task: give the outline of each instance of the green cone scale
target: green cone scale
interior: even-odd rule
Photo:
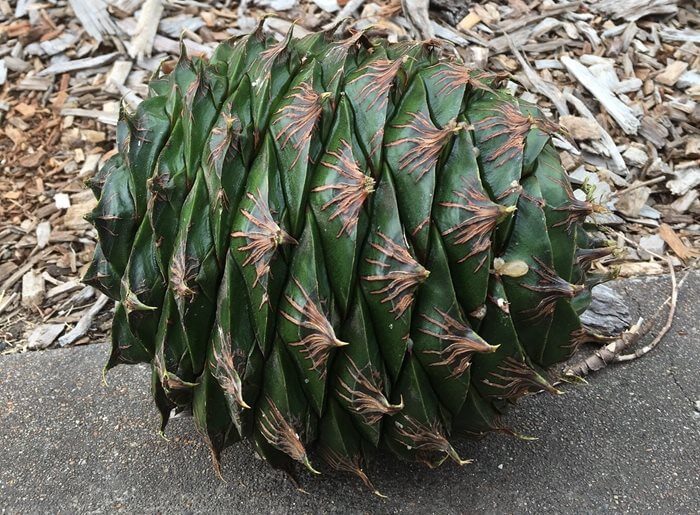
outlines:
[[[209,60],[184,57],[152,80],[149,96],[134,113],[122,112],[118,127],[118,151],[89,184],[100,202],[90,216],[100,239],[85,280],[117,301],[108,368],[124,363],[151,363],[153,396],[165,426],[172,412],[191,411],[218,465],[221,450],[244,438],[252,440],[258,453],[273,466],[292,472],[299,463],[316,473],[320,458],[337,470],[355,473],[374,490],[362,467],[377,449],[387,449],[398,457],[435,466],[448,459],[465,464],[453,447],[454,437],[506,430],[498,415],[521,395],[543,390],[555,391],[546,368],[567,358],[585,336],[578,318],[590,298],[584,285],[591,260],[604,254],[582,227],[593,206],[575,198],[550,139],[556,127],[535,108],[500,90],[494,77],[444,57],[432,42],[391,44],[356,33],[344,40],[322,33],[279,42],[265,37],[261,31],[222,43]]]

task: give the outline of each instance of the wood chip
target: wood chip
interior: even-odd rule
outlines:
[[[27,337],[27,349],[32,350],[41,350],[50,346],[59,336],[63,331],[66,325],[62,324],[43,324],[36,327]]]
[[[669,246],[676,256],[686,263],[692,258],[698,255],[698,253],[692,249],[686,246],[673,229],[672,227],[665,223],[660,225],[659,230],[659,235]]]
[[[21,300],[23,305],[29,307],[40,305],[44,298],[45,294],[45,283],[41,272],[34,270],[30,270],[22,276],[22,298]]]
[[[131,61],[118,60],[114,62],[110,71],[105,78],[105,82],[104,91],[108,93],[118,94],[120,90],[119,88],[124,85],[133,65]]]
[[[75,14],[80,20],[84,28],[93,38],[99,42],[103,41],[104,36],[119,34],[119,30],[108,11],[108,6],[106,0],[68,0],[71,7]]]
[[[568,115],[560,117],[559,121],[560,125],[564,128],[571,137],[576,140],[599,139],[601,138],[600,126],[596,121],[577,116]]]
[[[477,15],[474,11],[470,11],[459,23],[457,26],[458,29],[466,32],[471,30],[475,26],[482,21],[478,14]]]
[[[89,58],[79,59],[56,63],[39,72],[39,76],[43,76],[52,75],[98,67],[111,62],[117,57],[118,53],[116,52],[110,53]]]
[[[163,10],[163,5],[162,0],[146,0],[142,7],[134,37],[132,37],[129,48],[129,53],[131,57],[140,59],[151,56],[155,37]]]
[[[41,249],[45,248],[49,241],[51,233],[51,225],[49,221],[43,221],[37,224],[36,230],[37,248]]]
[[[669,86],[674,86],[678,80],[688,68],[688,63],[681,61],[674,61],[665,68],[664,71],[659,74],[655,77],[656,82]]]
[[[657,262],[645,262],[630,262],[622,263],[619,267],[619,276],[624,278],[627,277],[632,277],[654,275],[659,275],[664,273],[665,269],[663,265]]]
[[[635,218],[639,216],[641,210],[646,203],[651,193],[651,188],[645,186],[637,187],[636,188],[634,182],[631,188],[626,192],[619,195],[615,206],[616,210],[631,218]]]
[[[607,87],[603,86],[589,70],[580,63],[569,57],[563,56],[561,61],[567,69],[594,97],[600,101],[603,106],[618,124],[626,134],[633,135],[637,133],[640,123],[633,111],[616,97]]]

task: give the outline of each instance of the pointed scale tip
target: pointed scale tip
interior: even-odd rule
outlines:
[[[574,384],[588,385],[590,384],[585,378],[575,374],[571,372],[564,372],[559,379],[563,382]]]
[[[322,473],[315,469],[308,458],[308,456],[304,455],[301,461],[301,462],[308,470],[314,474],[319,475]]]
[[[456,450],[449,444],[447,450],[445,451],[450,458],[457,464],[460,466],[462,466],[473,463],[474,459],[462,459],[458,454]]]
[[[401,411],[404,407],[404,403],[403,394],[402,396],[401,394],[400,399],[398,404],[394,404],[386,403],[386,407],[392,410],[393,412],[394,410],[397,412]]]

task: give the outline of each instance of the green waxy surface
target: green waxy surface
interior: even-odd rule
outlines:
[[[116,300],[109,368],[122,363],[151,363],[153,396],[164,428],[172,413],[191,412],[217,463],[222,450],[240,439],[250,439],[262,458],[292,475],[300,465],[316,473],[314,447],[332,469],[353,474],[374,490],[362,467],[379,447],[387,448],[398,457],[437,466],[448,459],[465,465],[449,441],[455,436],[505,431],[500,413],[520,396],[552,388],[547,367],[567,358],[584,336],[579,317],[590,300],[589,286],[605,277],[586,275],[593,260],[610,252],[586,232],[591,204],[575,197],[550,139],[557,127],[536,108],[504,92],[493,75],[463,66],[432,41],[390,44],[357,31],[340,40],[331,31],[278,41],[264,35],[262,23],[252,34],[222,42],[209,60],[183,55],[170,72],[157,71],[146,98],[132,114],[123,107],[117,129],[117,152],[88,183],[99,201],[90,216],[100,241],[83,280]]]

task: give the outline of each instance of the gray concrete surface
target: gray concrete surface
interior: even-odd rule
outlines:
[[[0,512],[43,512],[84,513],[121,511],[130,513],[187,512],[295,513],[343,512],[469,513],[646,511],[660,513],[700,512],[700,415],[695,408],[700,396],[700,275],[694,274],[682,292],[676,322],[668,337],[654,353],[627,365],[614,367],[592,376],[588,386],[568,386],[566,394],[557,398],[541,395],[523,399],[507,420],[517,430],[540,438],[530,443],[500,435],[461,444],[462,454],[477,460],[462,469],[449,464],[435,471],[382,458],[368,470],[387,500],[376,498],[350,478],[301,476],[308,494],[299,493],[286,478],[255,458],[251,448],[244,444],[228,449],[223,455],[225,484],[213,474],[207,451],[188,418],[173,421],[166,442],[156,434],[158,418],[149,400],[147,371],[142,367],[121,367],[110,373],[108,387],[101,384],[100,369],[108,351],[105,345],[0,357]],[[627,281],[617,285],[631,300],[633,315],[650,312],[668,293],[668,278]]]

